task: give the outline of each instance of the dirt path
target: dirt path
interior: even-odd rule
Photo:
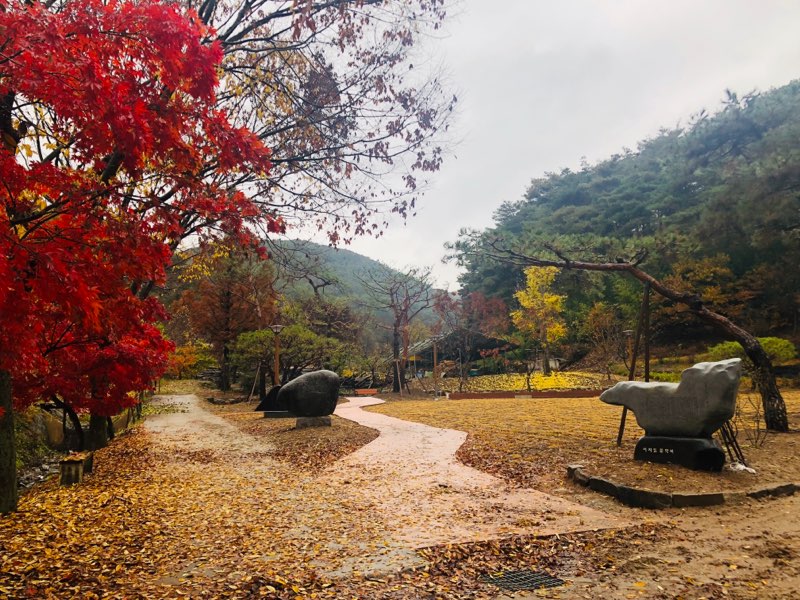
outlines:
[[[268,440],[246,434],[222,418],[206,410],[195,395],[155,397],[154,404],[166,409],[166,413],[148,417],[144,429],[151,434],[150,447],[157,458],[159,487],[170,489],[173,521],[181,525],[175,535],[187,541],[186,560],[176,560],[171,568],[160,573],[154,584],[168,586],[190,595],[203,589],[203,578],[229,577],[234,581],[245,573],[275,572],[290,575],[313,569],[322,574],[349,575],[356,570],[392,571],[405,567],[408,560],[416,560],[416,554],[385,544],[387,535],[380,523],[365,517],[370,508],[363,499],[353,499],[344,489],[321,484],[316,479],[272,458]],[[361,556],[375,556],[365,562]],[[169,474],[168,482],[161,478]]]
[[[272,537],[256,558],[269,566],[301,563],[328,577],[349,577],[355,572],[378,576],[423,564],[414,549],[435,544],[478,540],[525,533],[541,534],[624,526],[623,520],[580,505],[531,490],[510,490],[501,480],[456,462],[454,454],[467,435],[461,432],[438,429],[362,411],[361,407],[382,401],[375,399],[356,399],[340,406],[336,414],[379,430],[379,438],[317,476],[299,476],[289,467],[270,459],[268,442],[245,434],[220,417],[205,410],[195,396],[160,397],[159,402],[179,411],[147,418],[145,429],[153,434],[152,445],[166,463],[165,468],[179,479],[195,482],[193,497],[185,500],[194,544],[207,550],[204,560],[181,563],[159,580],[164,584],[185,585],[187,578],[222,572],[226,564],[214,559],[215,551],[228,539],[230,530],[237,528],[234,516],[219,515],[227,495],[236,494],[236,506],[259,508],[244,518],[251,542],[264,538],[257,524],[273,528]],[[205,503],[199,495],[215,489],[219,498]]]
[[[269,447],[265,440],[258,440],[241,432],[225,420],[204,409],[199,399],[193,394],[186,395],[160,396],[155,400],[165,411],[160,414],[148,417],[144,424],[145,430],[158,434],[157,443],[167,445],[177,445],[187,451],[220,450],[240,454],[244,459],[251,455],[261,456]]]
[[[372,499],[396,542],[416,548],[440,544],[485,540],[516,534],[535,534],[540,535],[625,526],[627,521],[567,500],[529,489],[510,489],[501,479],[467,466],[456,460],[455,453],[466,439],[467,433],[448,429],[441,429],[365,411],[361,408],[384,402],[375,398],[350,398],[348,403],[339,405],[335,414],[380,431],[380,437],[337,463],[323,477],[325,484],[340,486],[347,481],[346,489]]]

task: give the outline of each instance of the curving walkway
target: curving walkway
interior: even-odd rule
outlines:
[[[336,414],[380,431],[380,437],[318,474],[303,473],[272,458],[269,439],[248,435],[224,419],[206,410],[195,395],[159,397],[156,402],[177,411],[147,417],[144,428],[152,435],[153,466],[136,485],[152,485],[150,512],[173,515],[167,519],[174,531],[174,547],[160,547],[160,552],[171,557],[172,566],[140,585],[173,586],[191,595],[203,588],[203,581],[238,571],[258,572],[280,569],[290,573],[307,567],[330,578],[349,577],[357,573],[381,575],[425,564],[415,550],[429,545],[484,540],[519,534],[549,534],[628,525],[622,519],[535,490],[509,488],[502,480],[464,465],[455,459],[455,453],[467,436],[461,431],[439,429],[361,410],[383,400],[357,397],[337,407]]]
[[[431,545],[491,539],[516,534],[533,534],[544,535],[574,531],[625,526],[629,523],[619,518],[579,504],[531,489],[512,489],[501,479],[462,464],[454,456],[468,435],[460,431],[436,428],[362,410],[363,407],[384,403],[378,398],[349,398],[349,402],[338,406],[335,414],[380,431],[378,438],[332,466],[322,477],[324,484],[355,488],[359,494],[370,499],[375,511],[385,519],[394,541],[417,548]]]

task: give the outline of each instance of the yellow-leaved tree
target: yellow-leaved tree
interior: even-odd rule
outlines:
[[[510,313],[513,322],[522,334],[541,343],[543,350],[543,374],[550,375],[550,358],[549,345],[566,335],[566,326],[561,315],[565,296],[553,293],[551,287],[559,270],[555,267],[538,267],[532,266],[525,269],[526,281],[526,287],[516,292],[515,297],[521,308]]]

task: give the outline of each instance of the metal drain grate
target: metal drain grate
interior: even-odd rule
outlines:
[[[511,571],[493,574],[488,574],[481,577],[481,581],[493,584],[499,587],[513,591],[524,590],[533,590],[543,588],[552,588],[564,585],[565,581],[556,577],[552,577],[545,572],[528,570]]]

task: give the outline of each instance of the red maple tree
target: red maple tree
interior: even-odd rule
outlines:
[[[247,225],[258,221],[269,230],[281,230],[282,222],[256,209],[241,192],[217,185],[215,178],[238,170],[264,172],[269,168],[269,152],[249,130],[233,127],[225,114],[215,108],[215,92],[222,53],[218,43],[205,43],[214,37],[193,12],[153,0],[122,1],[78,0],[51,10],[44,3],[0,2],[0,376],[13,384],[14,407],[21,409],[40,398],[56,395],[78,409],[111,415],[130,402],[129,391],[145,389],[166,363],[165,356],[170,347],[153,325],[163,314],[157,302],[138,293],[141,281],[162,281],[175,244],[190,232],[204,241],[221,235],[249,245],[256,242]],[[0,397],[0,428],[10,417],[8,398]],[[192,228],[198,221],[207,226],[201,231]],[[213,177],[205,170],[213,163]]]

